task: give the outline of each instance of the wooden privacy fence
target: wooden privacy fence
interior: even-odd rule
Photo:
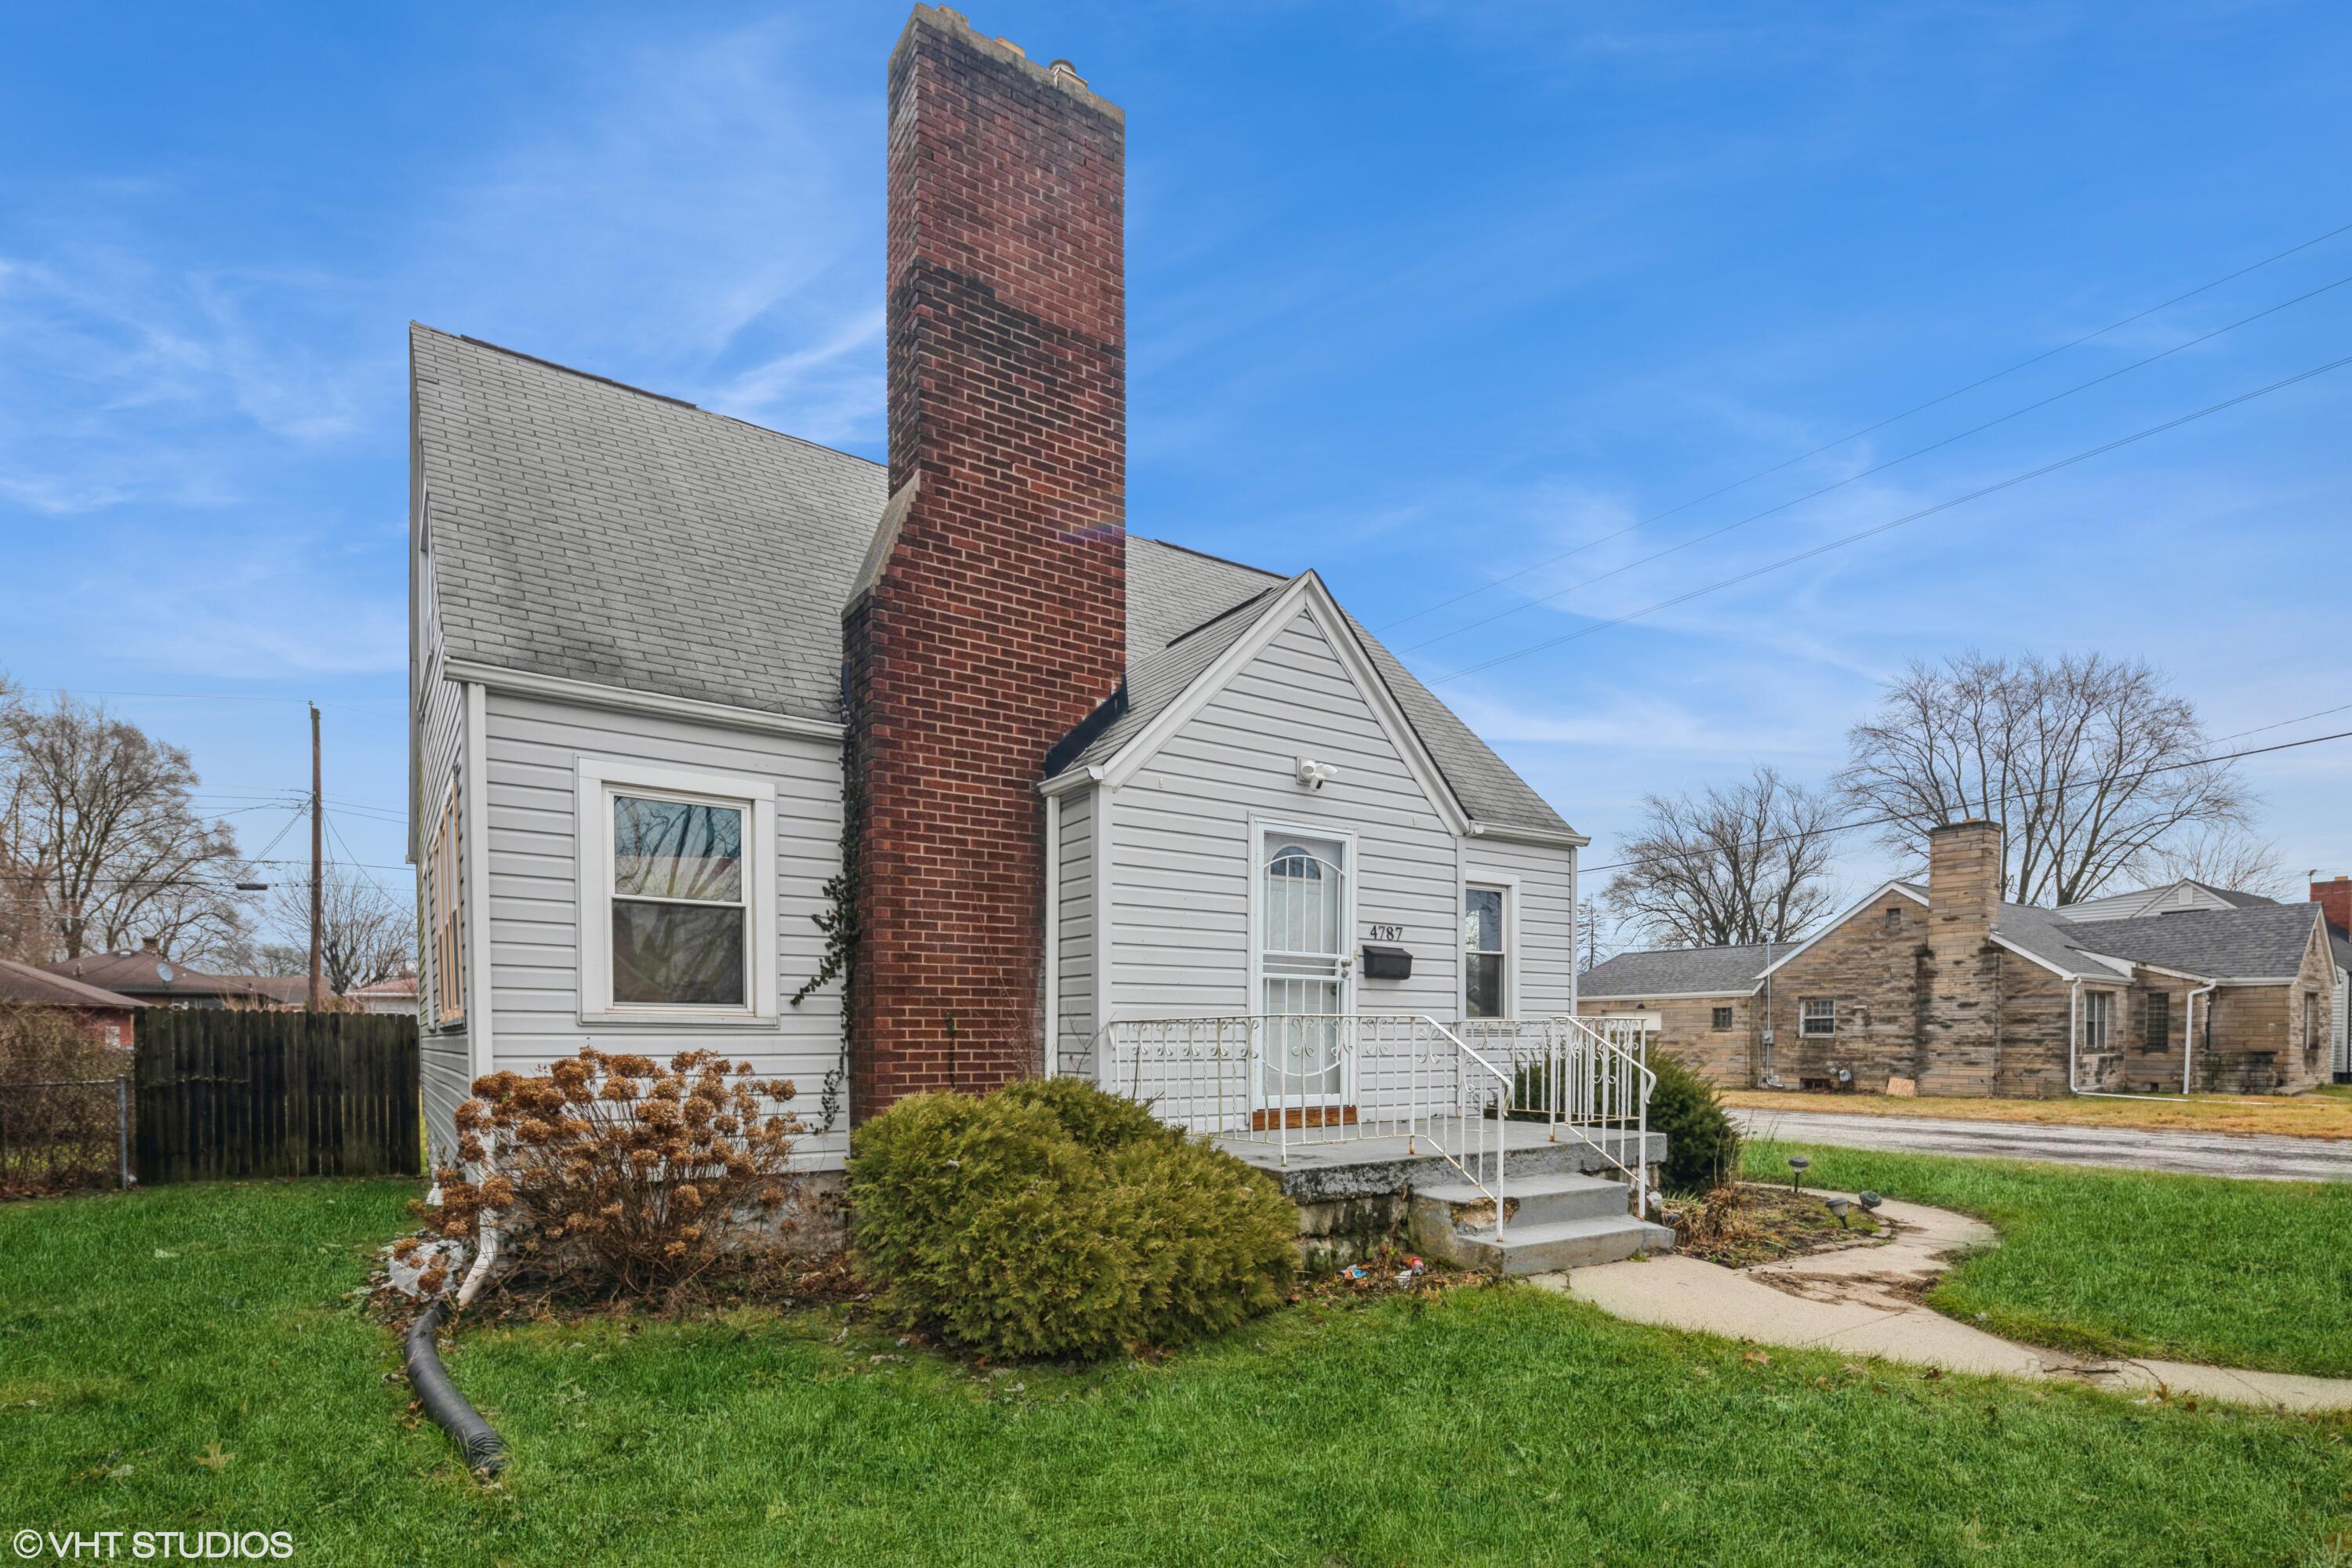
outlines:
[[[142,1184],[239,1177],[414,1174],[422,1173],[419,1063],[415,1020],[403,1016],[154,1009],[139,1016],[136,1031],[134,1171]]]

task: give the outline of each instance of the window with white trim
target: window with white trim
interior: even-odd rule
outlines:
[[[2085,991],[2083,995],[2080,1046],[2084,1050],[2095,1052],[2105,1050],[2112,1037],[2116,997],[2113,993],[2105,991]]]
[[[1473,886],[1465,889],[1463,951],[1465,985],[1464,1014],[1472,1019],[1507,1016],[1509,988],[1506,889],[1499,888]]]
[[[1806,1037],[1830,1037],[1835,1035],[1836,1018],[1836,1004],[1833,998],[1805,998],[1801,1001],[1801,1035]]]
[[[460,837],[462,821],[460,787],[454,783],[446,796],[427,858],[425,887],[429,934],[432,944],[432,982],[433,1016],[436,1024],[446,1026],[463,1021],[466,1009],[465,965],[463,935]]]
[[[581,765],[581,965],[583,1014],[610,1021],[766,1018],[776,1012],[773,788],[763,781],[666,768],[583,761]]]

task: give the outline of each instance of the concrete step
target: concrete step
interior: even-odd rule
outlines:
[[[1535,1225],[1589,1218],[1621,1216],[1631,1213],[1631,1188],[1622,1182],[1572,1173],[1544,1173],[1522,1176],[1513,1172],[1506,1182],[1506,1218],[1510,1226]],[[1495,1227],[1494,1204],[1485,1193],[1464,1181],[1417,1186],[1413,1194],[1417,1209],[1424,1204],[1444,1210],[1416,1216],[1425,1224],[1445,1224],[1463,1234],[1491,1233]]]
[[[1527,1226],[1510,1225],[1499,1243],[1491,1236],[1464,1236],[1455,1239],[1456,1258],[1466,1266],[1518,1277],[1622,1261],[1638,1253],[1657,1254],[1672,1251],[1675,1234],[1668,1228],[1628,1216],[1587,1218]]]

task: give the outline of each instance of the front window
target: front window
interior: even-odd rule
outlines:
[[[745,811],[739,806],[614,794],[612,821],[612,977],[614,1005],[714,1006],[739,1008],[746,1005],[748,905],[744,870]]]
[[[2082,1030],[2081,1047],[2085,1050],[2095,1052],[2105,1050],[2111,1037],[2115,1001],[2113,993],[2098,991],[2085,993],[2083,998]]]
[[[1505,894],[1501,889],[1475,887],[1465,889],[1463,932],[1465,1017],[1492,1018],[1507,1016],[1508,986]]]
[[[1801,1000],[1801,1034],[1807,1037],[1828,1037],[1835,1035],[1836,1005],[1834,999],[1809,998]]]

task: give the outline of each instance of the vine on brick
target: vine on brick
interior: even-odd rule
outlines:
[[[825,937],[825,951],[815,973],[790,998],[794,1006],[836,978],[842,983],[844,1001],[841,1012],[842,1044],[839,1058],[824,1078],[819,1101],[816,1132],[831,1131],[840,1112],[847,1074],[851,1013],[846,995],[856,966],[859,932],[856,899],[864,799],[859,770],[845,749],[843,792],[843,823],[839,843],[840,869],[823,887],[828,908],[812,917]]]

